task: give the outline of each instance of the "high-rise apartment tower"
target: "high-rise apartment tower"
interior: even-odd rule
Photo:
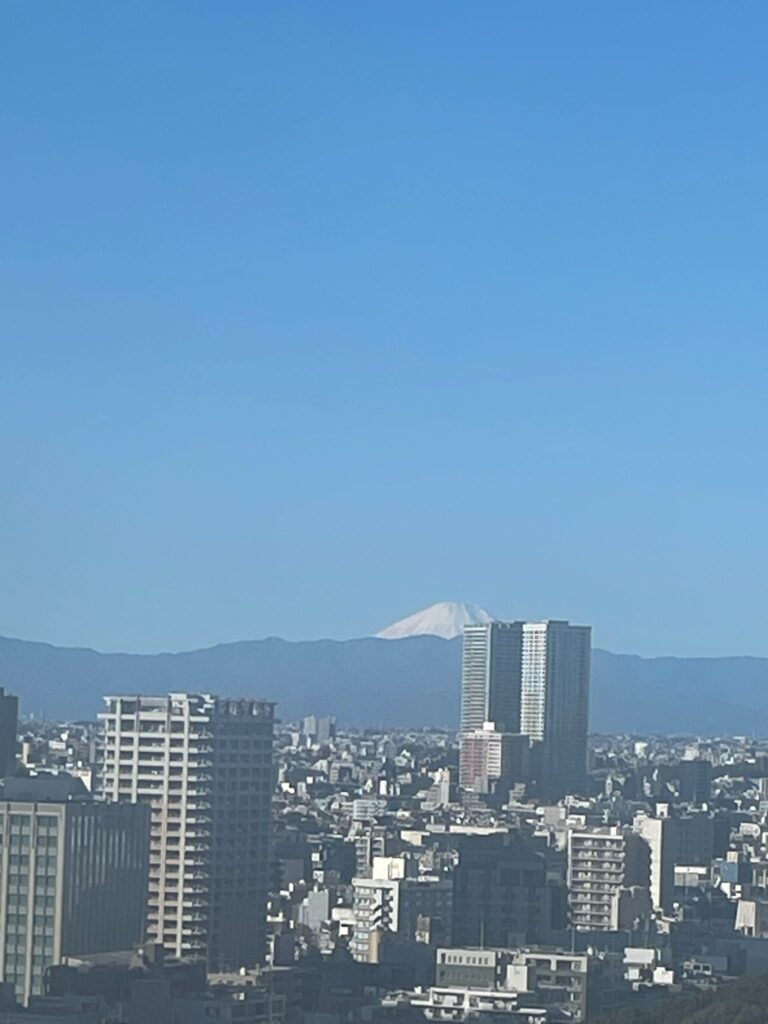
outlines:
[[[586,769],[589,693],[591,629],[559,620],[539,622],[492,623],[465,626],[462,671],[462,698],[461,731],[465,737],[492,722],[499,732],[520,733],[528,736],[533,746],[532,768],[542,793],[551,798],[579,790],[584,784]],[[462,759],[465,778],[469,772],[466,753]]]
[[[520,730],[537,744],[539,785],[544,795],[554,798],[578,790],[583,786],[586,773],[591,651],[591,627],[573,625],[561,620],[522,623],[521,709]]]
[[[104,730],[102,789],[106,799],[150,803],[152,822],[147,937],[164,945],[177,956],[205,956],[211,969],[238,969],[256,964],[264,953],[269,863],[274,705],[266,701],[225,699],[206,694],[174,693],[165,697],[107,696],[107,711],[101,714]]]
[[[522,646],[521,623],[494,623],[465,625],[463,634],[461,732],[482,729],[486,722],[492,722],[502,731],[518,732],[520,719],[520,681]]]

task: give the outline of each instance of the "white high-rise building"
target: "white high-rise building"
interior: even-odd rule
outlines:
[[[490,729],[496,735],[519,733],[520,711],[520,684],[522,635],[520,623],[493,622],[465,625],[463,631],[460,778],[462,788],[476,788],[476,780],[483,772],[479,756],[491,740],[487,734]]]
[[[483,729],[485,722],[492,722],[502,731],[518,732],[520,719],[520,685],[522,638],[521,623],[494,622],[464,626],[463,632],[461,732]]]
[[[520,731],[537,743],[538,764],[537,772],[543,793],[551,797],[557,797],[578,790],[583,784],[586,772],[591,650],[591,627],[574,625],[562,620],[543,621],[522,623],[521,706]]]
[[[107,696],[107,710],[100,715],[104,729],[101,788],[105,799],[149,803],[151,808],[150,878],[147,912],[147,937],[162,944],[177,956],[204,956],[211,969],[237,969],[257,964],[264,953],[269,862],[274,705],[265,701],[224,699],[206,694],[173,693],[167,696]]]
[[[543,794],[555,798],[583,787],[586,771],[591,646],[591,629],[561,620],[539,622],[494,623],[465,626],[463,647],[461,732],[464,737],[493,723],[498,732],[526,734],[534,746],[532,768]],[[463,773],[466,778],[470,772],[464,756]]]

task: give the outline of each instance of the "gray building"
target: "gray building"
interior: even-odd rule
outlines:
[[[462,733],[483,728],[485,722],[493,722],[499,729],[514,732],[519,732],[520,712],[522,638],[521,623],[495,622],[466,625],[463,631],[461,727]]]
[[[585,783],[586,771],[591,649],[591,629],[561,620],[550,620],[541,622],[498,622],[465,626],[463,638],[461,732],[463,736],[482,730],[491,722],[500,733],[525,734],[532,744],[531,770],[543,795],[552,798],[579,791]],[[468,763],[471,744],[464,744],[460,771],[465,779],[474,772]]]
[[[581,1024],[595,1013],[605,1012],[609,998],[623,985],[621,955],[590,954],[538,948],[442,948],[437,950],[435,988],[442,998],[433,997],[428,1001],[436,1010],[442,1004],[453,1019],[475,1019],[487,1010],[489,1019],[494,1019],[494,996],[504,992],[519,993],[529,1007],[551,1009],[541,1020],[556,1019]],[[499,1006],[513,1015],[517,1008],[502,1001]],[[473,1005],[471,998],[478,990],[486,995]],[[453,1012],[453,1006],[468,1009],[469,1013]]]
[[[15,767],[18,718],[18,697],[5,693],[4,687],[0,687],[0,778],[4,778],[13,773]]]
[[[381,857],[374,860],[372,877],[353,878],[353,898],[354,930],[349,949],[355,959],[362,962],[378,962],[381,938],[393,932],[405,940],[415,941],[420,933],[440,934],[443,941],[450,939],[453,896],[453,886],[450,878],[427,875],[406,877],[407,863],[403,857]]]
[[[529,736],[534,744],[535,768],[542,794],[549,798],[556,798],[583,787],[586,775],[591,651],[591,627],[574,625],[562,620],[549,620],[542,622],[525,622],[522,626],[521,715],[519,731]]]
[[[522,633],[519,623],[494,622],[466,625],[463,630],[460,764],[460,781],[463,788],[475,788],[474,779],[483,772],[478,770],[478,754],[481,748],[473,738],[491,725],[500,732],[519,733],[520,711]]]
[[[453,874],[453,920],[452,937],[457,946],[503,947],[547,940],[553,928],[558,928],[562,923],[559,907],[562,894],[558,887],[549,884],[546,857],[532,843],[517,832],[457,836],[458,863]]]
[[[120,696],[106,697],[107,709],[101,716],[104,728],[102,787],[106,799],[149,803],[152,823],[149,895],[147,909],[147,937],[164,945],[174,956],[203,956],[212,970],[227,970],[256,965],[264,956],[270,845],[274,704],[257,700],[229,700],[206,694],[174,693],[166,697]]]
[[[0,866],[0,961],[3,981],[13,985],[18,999],[26,1004],[32,996],[41,994],[44,970],[65,956],[131,947],[143,937],[148,871],[149,835],[149,809],[140,805],[95,803],[79,781],[67,776],[7,780],[0,804],[0,830],[2,837],[2,862]]]

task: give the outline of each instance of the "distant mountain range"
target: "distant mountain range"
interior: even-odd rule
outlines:
[[[0,638],[0,685],[20,696],[22,711],[58,718],[94,718],[106,693],[161,693],[176,690],[203,690],[220,694],[260,696],[278,701],[278,715],[285,721],[313,712],[336,715],[342,723],[359,724],[457,726],[459,708],[461,640],[418,635],[397,639],[368,638],[342,641],[291,642],[275,638],[226,644],[190,652],[150,655],[104,654],[88,649],[55,647],[46,643]],[[593,659],[591,730],[610,732],[710,734],[768,734],[768,659],[745,657],[715,658],[643,658],[594,650]]]

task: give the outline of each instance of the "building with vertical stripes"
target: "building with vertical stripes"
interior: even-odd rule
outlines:
[[[93,800],[79,781],[65,775],[6,780],[0,804],[0,960],[3,981],[14,986],[17,998],[26,1005],[32,996],[41,994],[45,968],[60,962],[62,957],[131,948],[143,938],[148,876],[149,832],[149,808],[140,805],[99,803]]]
[[[150,876],[147,909],[147,939],[162,943],[175,957],[205,957],[210,970],[235,970],[256,965],[264,955],[269,872],[274,704],[257,700],[236,700],[198,693],[173,693],[167,696],[112,696],[106,698],[107,710],[100,715],[104,727],[101,789],[105,799],[147,804],[151,810]]]

